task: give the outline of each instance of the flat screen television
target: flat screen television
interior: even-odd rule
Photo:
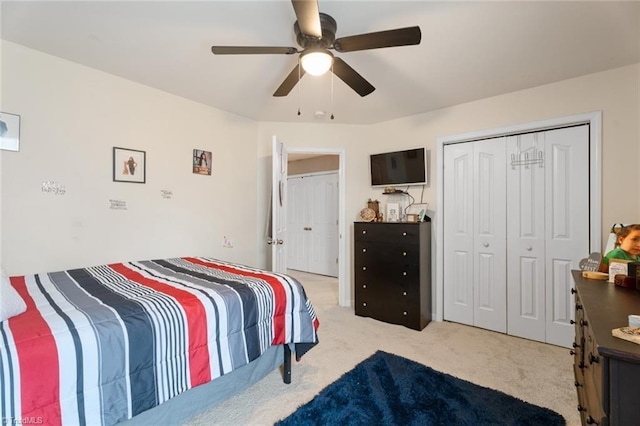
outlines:
[[[426,152],[425,148],[417,148],[408,150],[383,153],[370,155],[371,186],[396,186],[421,185],[427,183]]]

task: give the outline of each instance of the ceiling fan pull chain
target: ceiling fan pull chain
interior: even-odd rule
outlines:
[[[301,67],[300,58],[298,57],[298,86],[297,90],[298,94],[298,108],[297,115],[299,116],[301,115],[300,106],[300,101],[301,95],[300,97],[301,88],[299,82],[300,84],[301,74]]]
[[[330,117],[332,121],[334,118],[333,110],[334,108],[334,79],[333,64],[332,62],[331,69],[331,115]]]

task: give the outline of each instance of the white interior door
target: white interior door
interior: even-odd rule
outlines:
[[[546,161],[549,166],[545,168],[546,228],[546,343],[569,347],[574,338],[574,326],[569,323],[574,317],[574,299],[570,291],[573,285],[570,270],[579,268],[579,261],[589,253],[589,139],[589,126],[584,125],[545,132],[545,143]]]
[[[287,227],[287,264],[288,268],[302,271],[308,271],[309,246],[310,236],[308,230],[310,221],[309,194],[306,188],[306,180],[302,177],[289,177],[288,180],[287,218],[288,222]]]
[[[310,237],[309,256],[309,272],[337,277],[338,273],[338,174],[336,173],[322,175],[313,176],[308,180],[311,187],[310,213],[309,211],[310,221],[308,233]]]
[[[530,133],[507,137],[507,155],[510,160],[525,163],[507,167],[507,203],[506,208],[508,212],[507,231],[508,238],[507,245],[508,256],[507,279],[509,283],[507,308],[508,312],[508,334],[544,342],[545,338],[545,169],[549,165],[542,163],[528,164],[525,158],[537,158],[538,152],[545,156],[544,133]]]
[[[286,146],[274,136],[272,142],[272,217],[272,236],[267,242],[272,246],[272,272],[286,273],[287,265],[287,259],[285,243],[287,218],[287,176],[288,156]]]
[[[509,158],[527,162],[526,157],[531,164],[516,165],[508,170],[508,196],[507,209],[509,213],[507,250],[508,254],[508,334],[568,347],[573,340],[574,328],[570,323],[574,315],[573,305],[571,269],[577,269],[580,259],[589,252],[589,163],[588,154],[589,126],[583,125],[509,137],[508,148]]]
[[[480,327],[504,333],[507,329],[506,294],[506,211],[505,207],[506,197],[505,166],[506,162],[505,137],[484,140],[473,143],[474,171],[473,221],[474,245],[474,283],[474,325]]]
[[[444,245],[443,249],[444,269],[444,319],[468,325],[474,325],[473,274],[473,251],[474,247],[473,212],[473,143],[459,143],[444,146],[444,210],[447,215],[444,221]]]

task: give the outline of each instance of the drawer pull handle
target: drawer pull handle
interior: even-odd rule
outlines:
[[[570,294],[575,294],[576,293],[576,289],[575,288],[571,288],[570,292],[572,293]]]
[[[576,304],[576,311],[581,310],[582,310],[582,305],[578,304]]]
[[[362,234],[366,234],[366,230],[364,230],[363,229]]]
[[[598,425],[598,424],[590,415],[588,416],[587,417],[585,421],[588,424],[594,424]]]
[[[367,303],[365,302],[362,304],[365,308],[367,305]]]
[[[405,312],[404,310],[403,315],[406,316],[407,314],[406,310]]]
[[[576,388],[584,386],[581,384],[577,381],[575,381],[574,384]]]
[[[485,242],[484,244],[483,242],[483,246],[486,248],[489,247],[489,243]]]
[[[402,235],[405,236],[408,234],[405,232],[404,231]]]
[[[361,270],[366,271],[367,269],[367,267],[365,266],[361,268],[363,269]]]
[[[531,246],[527,246],[526,249],[528,251],[532,251],[532,247]]]
[[[579,404],[577,407],[577,409],[579,412],[586,411],[586,408],[583,407]]]
[[[363,248],[362,251],[364,253],[366,253],[367,249],[365,248]]]
[[[574,356],[576,353],[574,350],[571,350],[569,351],[570,355]]]
[[[362,288],[366,288],[365,289],[368,287],[366,286],[368,285],[364,284],[363,283]]]
[[[403,276],[406,276],[407,274],[407,272],[403,272]]]
[[[404,293],[403,291],[403,296],[406,296],[407,294],[406,290]]]
[[[595,356],[591,353],[589,355],[589,361],[591,364],[595,363],[599,363],[599,357]]]
[[[572,323],[572,325],[576,323],[574,320],[570,320],[571,321],[569,321],[571,325]]]

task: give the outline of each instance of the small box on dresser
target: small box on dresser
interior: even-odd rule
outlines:
[[[354,223],[355,314],[380,320],[385,322],[402,325],[417,330],[422,330],[431,320],[431,222],[427,221],[416,223],[380,223],[358,222]]]

